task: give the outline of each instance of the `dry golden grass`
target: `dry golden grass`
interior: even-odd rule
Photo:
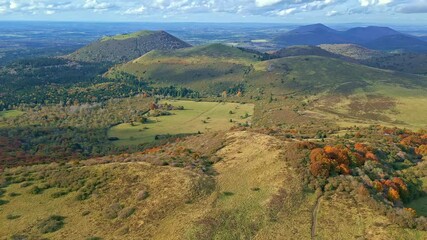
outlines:
[[[188,170],[169,167],[160,167],[142,163],[128,163],[124,164],[110,164],[85,167],[92,171],[113,174],[106,185],[95,192],[90,199],[83,201],[75,200],[76,192],[59,198],[53,199],[50,194],[59,190],[54,188],[46,190],[41,194],[35,195],[27,193],[31,187],[22,188],[17,184],[13,184],[6,188],[7,193],[12,192],[22,194],[18,196],[5,198],[11,202],[1,206],[0,217],[2,223],[0,227],[0,235],[5,239],[15,234],[21,234],[32,236],[36,239],[40,239],[42,235],[36,226],[40,221],[51,215],[60,215],[65,217],[65,226],[58,231],[43,235],[43,237],[54,239],[84,239],[95,236],[105,239],[151,239],[156,229],[168,215],[176,209],[185,206],[187,202],[199,197],[199,191],[204,190],[195,186],[203,185],[204,181],[211,181],[207,178]],[[114,203],[119,203],[123,208],[118,214],[117,218],[111,219],[106,216],[106,210]],[[145,199],[137,199],[141,191],[147,191],[149,196]],[[6,216],[10,214],[22,216],[13,220],[6,220]],[[125,219],[126,212],[134,208],[134,213]],[[75,171],[79,171],[80,167],[71,170],[70,175]]]
[[[23,234],[38,239],[44,238],[55,239],[86,239],[90,237],[99,237],[103,239],[286,239],[311,239],[312,222],[316,220],[315,239],[425,239],[426,232],[402,228],[392,224],[388,218],[355,200],[347,193],[338,193],[329,198],[325,196],[321,198],[316,218],[313,218],[317,195],[309,190],[303,180],[304,173],[303,162],[306,156],[304,152],[297,148],[297,142],[289,142],[261,133],[237,130],[229,132],[224,136],[219,133],[206,135],[207,138],[221,139],[221,141],[203,140],[203,134],[182,140],[182,144],[197,144],[194,150],[199,150],[218,160],[213,166],[215,174],[211,176],[191,170],[166,166],[156,166],[141,162],[94,164],[96,160],[89,161],[92,165],[42,165],[25,168],[17,168],[5,171],[15,178],[26,177],[25,182],[33,182],[33,186],[43,186],[43,179],[37,179],[40,173],[68,169],[70,175],[79,174],[84,171],[90,171],[91,180],[100,179],[103,183],[96,188],[89,199],[82,201],[76,200],[76,192],[57,198],[52,198],[51,194],[64,189],[50,188],[37,195],[28,193],[32,186],[22,187],[18,184],[10,184],[2,198],[11,202],[0,206],[0,239],[6,239],[15,234]],[[36,226],[43,220],[52,215],[65,216],[65,225],[55,233],[42,234]],[[7,219],[8,215],[21,216],[15,219]],[[9,196],[13,192],[21,195]],[[29,172],[24,174],[18,172]]]
[[[378,212],[376,212],[365,204],[364,204],[345,193],[337,193],[327,199],[322,197],[317,220],[318,222],[316,234],[316,239],[373,239],[377,240],[398,239],[425,239],[427,236],[427,232],[413,229],[404,229],[395,224],[392,224],[389,219]]]

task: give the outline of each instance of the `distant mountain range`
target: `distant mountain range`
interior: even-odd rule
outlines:
[[[427,52],[427,41],[424,41],[425,38],[408,35],[387,27],[370,26],[366,27],[358,27],[343,31],[339,31],[328,27],[322,24],[314,24],[312,25],[303,26],[280,35],[274,39],[275,43],[282,46],[303,45],[337,44],[356,44],[376,50],[395,51],[418,52]]]

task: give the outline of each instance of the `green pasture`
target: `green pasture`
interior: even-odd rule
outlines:
[[[119,145],[130,145],[148,143],[155,140],[156,135],[174,135],[181,134],[202,133],[206,132],[224,130],[237,125],[241,123],[245,124],[246,122],[250,123],[254,109],[254,105],[250,104],[209,102],[177,101],[163,101],[176,106],[183,106],[185,110],[176,110],[170,111],[173,115],[156,117],[150,117],[148,123],[135,123],[132,125],[129,123],[120,124],[111,128],[108,133],[108,137],[116,137],[120,139],[114,142]]]
[[[24,112],[16,110],[8,110],[6,111],[0,111],[0,117],[9,118],[16,117],[20,116],[24,114]]]

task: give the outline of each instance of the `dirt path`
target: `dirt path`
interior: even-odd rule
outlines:
[[[316,234],[317,220],[317,216],[320,204],[320,203],[322,196],[319,196],[316,201],[316,203],[312,213],[311,228],[311,238],[312,240],[316,239]]]

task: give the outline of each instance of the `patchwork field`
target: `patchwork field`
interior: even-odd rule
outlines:
[[[115,126],[110,129],[108,133],[109,138],[116,137],[120,140],[114,142],[119,145],[132,145],[153,142],[156,138],[156,136],[169,135],[202,133],[212,131],[225,130],[231,127],[241,124],[251,123],[251,117],[254,111],[254,104],[205,102],[181,101],[165,101],[161,103],[167,103],[176,106],[183,106],[185,110],[173,110],[169,111],[173,115],[154,117],[150,117],[146,123],[136,123],[132,124],[126,123]]]

